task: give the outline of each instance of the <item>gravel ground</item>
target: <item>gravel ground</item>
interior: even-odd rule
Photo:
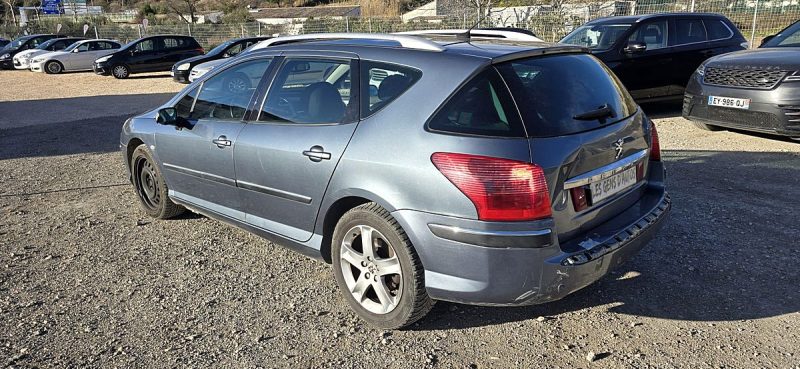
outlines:
[[[351,313],[335,285],[330,267],[238,230],[195,214],[168,221],[145,219],[127,182],[117,148],[118,130],[127,112],[149,109],[181,87],[163,79],[119,81],[83,73],[51,77],[0,71],[0,87],[13,78],[14,91],[0,90],[0,102],[35,96],[36,101],[21,102],[26,111],[48,111],[74,90],[96,94],[98,114],[80,119],[58,116],[0,128],[0,361],[10,367],[86,367],[109,368],[191,367],[474,368],[542,367],[553,368],[800,368],[800,304],[797,241],[800,237],[797,182],[800,177],[800,144],[772,137],[739,133],[699,131],[678,116],[674,106],[645,107],[657,120],[674,208],[670,222],[643,252],[612,275],[560,302],[521,308],[491,308],[438,303],[427,317],[407,330],[387,332],[367,327]],[[7,103],[0,103],[0,117],[11,123],[25,119]],[[46,97],[39,94],[53,87],[51,81],[69,87]],[[134,94],[142,97],[121,102],[109,94]]]

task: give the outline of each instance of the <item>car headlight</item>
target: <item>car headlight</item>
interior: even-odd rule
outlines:
[[[786,82],[796,82],[800,81],[800,70],[798,70],[788,76],[783,80]]]
[[[185,63],[178,65],[176,69],[180,71],[185,71],[189,69],[190,69],[190,63]]]
[[[707,62],[704,62],[697,68],[696,73],[702,77],[703,75],[704,77],[705,69]]]
[[[2,55],[0,55],[0,60],[4,60],[10,58],[11,56],[11,54],[10,53],[6,53]]]
[[[108,61],[111,57],[112,56],[103,56],[105,57],[101,57],[95,60],[96,63],[100,63]]]

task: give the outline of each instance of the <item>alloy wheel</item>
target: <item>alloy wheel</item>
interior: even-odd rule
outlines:
[[[374,228],[364,225],[358,225],[349,230],[342,241],[340,257],[341,261],[340,265],[342,274],[349,292],[362,307],[374,314],[387,314],[396,308],[402,296],[403,282],[401,266],[395,250],[384,235]]]
[[[234,78],[228,81],[228,91],[234,93],[241,93],[246,91],[247,87],[245,81],[240,78]]]
[[[128,71],[126,67],[122,65],[118,65],[113,68],[113,73],[115,77],[120,78],[126,78],[128,75]]]
[[[56,62],[49,62],[51,63],[47,64],[47,70],[52,74],[58,74],[61,72],[62,68],[60,64]]]

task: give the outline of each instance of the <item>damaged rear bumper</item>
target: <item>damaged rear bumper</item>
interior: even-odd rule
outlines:
[[[671,209],[671,201],[661,181],[651,182],[638,202],[614,218],[590,231],[584,236],[559,244],[556,236],[544,231],[552,229],[553,223],[527,224],[528,229],[536,228],[537,232],[509,229],[496,232],[502,238],[509,239],[515,235],[523,236],[531,243],[527,248],[517,243],[509,247],[488,244],[490,237],[474,238],[472,231],[466,231],[468,236],[483,243],[478,245],[465,242],[463,235],[457,240],[450,234],[434,233],[431,224],[442,223],[441,216],[402,210],[392,213],[406,230],[427,230],[408,233],[418,252],[425,270],[426,290],[433,299],[470,304],[496,306],[513,306],[537,304],[560,299],[595,282],[639,252],[652,239],[663,225]]]

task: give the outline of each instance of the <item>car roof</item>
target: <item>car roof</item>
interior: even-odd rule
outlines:
[[[364,35],[364,39],[310,39],[306,41],[281,44],[255,50],[253,52],[277,51],[279,50],[348,52],[364,57],[391,62],[392,58],[390,51],[401,53],[405,52],[414,54],[423,58],[427,55],[445,54],[451,56],[460,56],[468,58],[490,60],[495,63],[513,59],[546,54],[567,53],[589,53],[588,49],[578,46],[544,42],[512,41],[497,39],[475,39],[468,41],[459,40],[453,37],[431,36],[399,36],[411,41],[407,46],[393,42],[391,38],[373,39],[368,35]],[[416,48],[412,40],[406,38],[418,38],[423,48]]]
[[[600,18],[587,22],[586,25],[605,24],[630,24],[637,23],[642,21],[663,18],[670,18],[679,17],[683,18],[710,17],[723,18],[722,15],[715,13],[697,13],[675,12],[668,12],[666,13],[659,13],[623,16],[616,16]]]

